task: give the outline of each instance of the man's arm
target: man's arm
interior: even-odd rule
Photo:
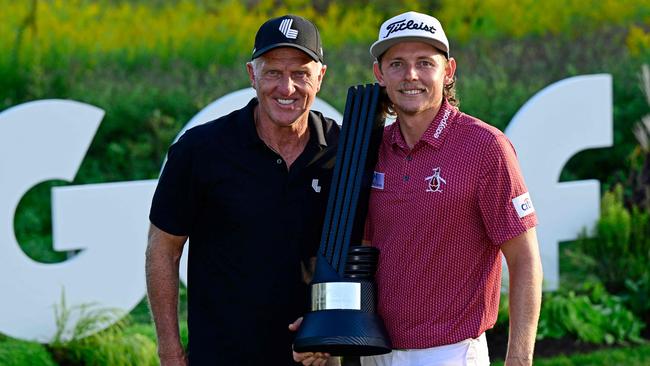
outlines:
[[[542,296],[542,269],[535,227],[501,245],[501,249],[505,257],[509,272],[509,310],[510,320],[508,349],[505,362],[506,366],[523,365],[532,365],[534,347]]]
[[[151,224],[149,232],[149,238],[146,253],[146,270],[147,292],[151,310],[155,323],[158,342],[158,352],[162,366],[186,365],[185,353],[181,345],[178,322],[179,262],[187,237],[171,235]]]

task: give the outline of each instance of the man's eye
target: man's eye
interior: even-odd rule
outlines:
[[[270,70],[265,73],[266,77],[272,78],[276,78],[280,76],[280,72],[276,70]]]
[[[397,61],[394,61],[389,64],[389,66],[392,68],[398,68],[402,66],[402,63]]]

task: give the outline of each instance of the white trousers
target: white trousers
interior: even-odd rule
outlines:
[[[361,366],[488,366],[490,363],[486,338],[484,333],[476,339],[469,339],[453,344],[423,349],[417,349],[395,350],[387,354],[377,356],[361,357]]]

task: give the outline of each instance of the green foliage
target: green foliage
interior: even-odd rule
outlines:
[[[57,347],[64,343],[81,339],[87,337],[100,331],[124,316],[123,312],[116,309],[101,307],[96,304],[81,304],[68,307],[65,296],[65,291],[62,289],[60,304],[55,304],[54,308],[56,327],[56,332],[50,344]],[[118,328],[120,327],[118,322]]]
[[[510,37],[521,38],[528,35],[566,35],[575,36],[592,31],[600,27],[606,27],[645,23],[650,13],[650,6],[647,1],[637,0],[626,1],[608,0],[594,1],[572,0],[519,1],[515,2],[504,0],[442,0],[437,13],[448,32],[463,40],[472,38],[479,34],[484,38],[492,39]]]
[[[543,303],[541,312],[537,338],[541,339],[550,338],[559,339],[568,336],[573,336],[582,341],[597,344],[624,344],[628,342],[641,343],[640,333],[645,325],[630,311],[626,309],[624,302],[620,297],[608,294],[604,287],[600,284],[587,284],[585,289],[590,294],[576,294],[575,292],[546,294]]]
[[[610,292],[621,295],[632,310],[646,321],[650,320],[650,305],[647,300],[650,296],[650,275],[647,270],[650,262],[650,212],[643,211],[635,207],[630,210],[623,205],[623,186],[617,185],[613,191],[604,193],[601,205],[601,217],[597,223],[594,238],[583,238],[577,242],[577,251],[582,255],[592,260],[583,262],[587,265],[587,270],[592,271],[605,285]]]
[[[640,333],[646,325],[627,308],[625,298],[609,294],[603,285],[597,282],[586,282],[578,292],[561,289],[557,292],[544,293],[540,315],[537,336],[537,340],[571,338],[587,343],[612,345],[616,344],[643,343]],[[509,323],[508,297],[504,294],[501,298],[497,323],[491,332],[507,332]]]
[[[613,192],[606,192],[603,197],[601,203],[601,215],[596,227],[596,239],[592,240],[585,240],[580,243],[580,247],[584,253],[598,260],[596,263],[597,268],[595,269],[598,276],[609,286],[621,285],[623,280],[620,269],[628,266],[618,266],[619,263],[624,264],[628,256],[627,252],[630,245],[631,227],[631,214],[624,206],[622,201],[623,195],[622,186],[618,185]]]
[[[11,339],[2,339],[0,342],[0,365],[7,366],[31,366],[35,365],[44,366],[56,366],[51,354],[47,351],[46,347],[38,343],[33,342],[29,342]]]
[[[141,365],[145,366],[149,365],[153,366],[158,364],[158,362],[155,343],[144,335],[136,333],[127,335],[121,332],[105,331],[81,340],[73,341],[66,343],[61,347],[52,347],[52,352],[59,363],[63,364],[97,366],[122,366]]]
[[[58,363],[68,365],[113,366],[148,365],[155,366],[158,362],[155,342],[146,336],[135,331],[126,331],[128,320],[123,319],[105,329],[107,325],[112,323],[121,316],[121,312],[111,309],[99,307],[92,304],[84,304],[67,307],[64,293],[62,293],[61,302],[55,308],[57,331],[48,348]]]
[[[634,313],[640,315],[645,322],[646,326],[650,326],[650,272],[646,272],[639,279],[625,279],[625,289],[621,296],[625,301],[627,305]]]
[[[507,294],[502,294],[500,299],[499,306],[497,322],[496,321],[495,328],[496,330],[501,331],[507,332],[509,324],[509,298]]]

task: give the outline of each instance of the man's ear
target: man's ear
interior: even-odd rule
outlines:
[[[319,74],[318,77],[318,85],[317,92],[320,91],[322,82],[324,78],[327,68],[327,66],[323,64],[322,66],[321,64],[321,69]]]
[[[381,86],[385,86],[385,85],[382,72],[378,61],[375,61],[373,65],[373,70],[375,77],[377,81]]]
[[[255,84],[255,78],[254,69],[252,63],[253,62],[248,62],[247,64],[246,62],[247,73],[248,71],[249,80],[251,84],[251,85],[255,90],[256,85]]]
[[[454,58],[450,58],[447,62],[447,64],[445,67],[445,85],[450,83],[453,81],[456,69],[456,62]]]

